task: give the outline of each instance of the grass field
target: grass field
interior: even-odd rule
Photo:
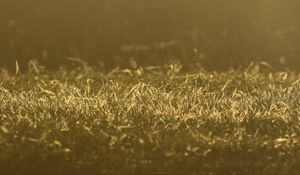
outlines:
[[[180,72],[178,64],[166,68],[140,69],[133,71],[116,69],[109,72],[101,72],[86,68],[73,71],[41,72],[36,70],[30,73],[11,76],[2,74],[0,81],[0,174],[10,173],[27,174],[37,173],[74,174],[235,174],[296,174],[300,172],[300,74],[289,72],[277,72],[269,70],[267,65],[255,64],[247,68],[221,72],[210,72],[200,69],[187,73]]]

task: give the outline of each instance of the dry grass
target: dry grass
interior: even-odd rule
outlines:
[[[300,122],[300,75],[289,72],[270,72],[261,65],[254,65],[246,69],[218,73],[199,70],[192,73],[180,73],[176,66],[172,66],[168,69],[127,71],[117,69],[107,74],[86,69],[70,72],[60,71],[55,73],[37,72],[14,76],[2,76],[0,84],[0,173],[36,173],[123,174],[194,174],[207,173],[226,174],[232,173],[245,174],[261,173],[266,174],[287,174],[299,172],[300,156]]]

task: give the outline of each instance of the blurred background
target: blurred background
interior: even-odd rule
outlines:
[[[294,0],[149,0],[28,0],[24,1],[18,0],[1,0],[0,5],[0,66],[6,68],[13,69],[17,60],[22,70],[26,69],[29,60],[35,59],[50,69],[55,69],[60,66],[69,64],[68,57],[80,58],[97,67],[112,68],[118,66],[125,67],[132,66],[132,62],[142,66],[167,64],[170,60],[178,60],[187,68],[200,62],[207,70],[222,70],[242,65],[246,65],[255,60],[263,60],[268,62],[276,68],[288,68],[300,71],[300,0]]]

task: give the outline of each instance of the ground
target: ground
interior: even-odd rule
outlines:
[[[259,65],[253,65],[244,69],[237,69],[224,72],[210,72],[200,68],[191,72],[180,72],[180,66],[172,66],[165,68],[158,68],[130,70],[117,69],[107,72],[98,71],[87,68],[70,71],[61,70],[56,72],[39,71],[35,70],[25,74],[11,75],[1,75],[0,88],[0,174],[10,173],[27,174],[39,173],[70,174],[231,174],[295,174],[300,171],[300,122],[300,75],[293,72],[276,72]]]

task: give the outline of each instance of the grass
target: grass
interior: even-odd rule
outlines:
[[[295,174],[299,172],[300,158],[300,75],[293,72],[280,72],[270,71],[258,64],[244,69],[238,69],[225,72],[209,72],[201,69],[188,73],[180,72],[179,66],[172,66],[167,69],[148,70],[139,69],[135,71],[117,69],[106,73],[83,68],[75,71],[35,72],[10,76],[2,76],[0,80],[0,173],[34,174],[32,173],[79,174],[241,174]]]

